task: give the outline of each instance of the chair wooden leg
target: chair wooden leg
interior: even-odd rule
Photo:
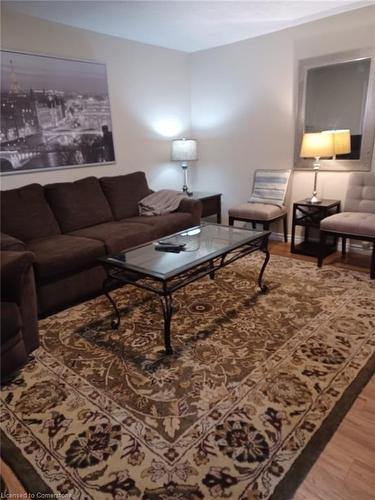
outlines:
[[[229,216],[229,225],[232,226],[234,225],[234,217]]]
[[[288,238],[287,234],[288,230],[287,215],[286,213],[285,216],[283,218],[283,222],[284,238],[284,242],[288,243]]]
[[[256,223],[254,222],[252,222],[252,229],[254,229],[255,231],[256,227]]]
[[[264,222],[263,225],[263,229],[264,231],[268,231],[269,229],[269,224],[268,222]]]
[[[372,257],[370,266],[370,277],[371,279],[375,279],[375,240],[373,243]]]

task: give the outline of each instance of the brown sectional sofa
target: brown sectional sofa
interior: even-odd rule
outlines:
[[[1,249],[30,251],[35,255],[34,268],[38,300],[38,317],[43,317],[82,301],[93,297],[101,293],[103,281],[106,276],[104,269],[97,261],[98,257],[123,250],[189,227],[199,224],[202,209],[200,201],[184,198],[177,211],[164,215],[147,217],[138,215],[138,202],[152,192],[149,187],[144,172],[137,172],[126,175],[99,178],[89,177],[74,182],[57,183],[44,186],[32,184],[19,188],[2,192],[1,201]]]
[[[37,321],[37,303],[33,267],[34,255],[30,252],[5,250],[0,252],[1,266],[1,319],[0,323],[1,329],[1,382],[25,364],[29,354],[39,346],[39,339]]]

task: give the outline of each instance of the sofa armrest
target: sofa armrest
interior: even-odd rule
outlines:
[[[24,251],[26,248],[25,244],[20,240],[12,236],[2,232],[0,234],[0,249],[3,250]]]
[[[203,207],[201,201],[186,197],[181,200],[179,207],[178,206],[177,212],[191,213],[193,218],[193,223],[197,225],[200,224],[200,221],[202,213]]]
[[[22,290],[23,282],[26,274],[32,266],[34,259],[34,254],[31,252],[9,251],[1,251],[0,254],[1,288],[1,294],[2,300],[13,301],[19,304]]]

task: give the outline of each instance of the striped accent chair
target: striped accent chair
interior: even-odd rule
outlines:
[[[261,224],[264,230],[268,230],[271,224],[281,219],[283,219],[284,239],[287,243],[287,209],[285,205],[285,201],[291,170],[270,170],[260,169],[255,171],[254,178],[253,190],[248,202],[239,205],[229,209],[228,213],[229,217],[229,225],[234,225],[234,221],[251,222],[254,230],[257,224]]]

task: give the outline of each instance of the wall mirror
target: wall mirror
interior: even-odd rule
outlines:
[[[320,158],[320,170],[353,171],[370,171],[374,146],[375,124],[374,53],[372,49],[364,49],[303,60],[299,63],[298,96],[298,110],[295,143],[295,157],[294,168],[301,170],[312,170],[312,160],[305,158],[300,158],[300,149],[304,132],[315,132],[345,130],[350,130],[350,152],[329,158]]]

